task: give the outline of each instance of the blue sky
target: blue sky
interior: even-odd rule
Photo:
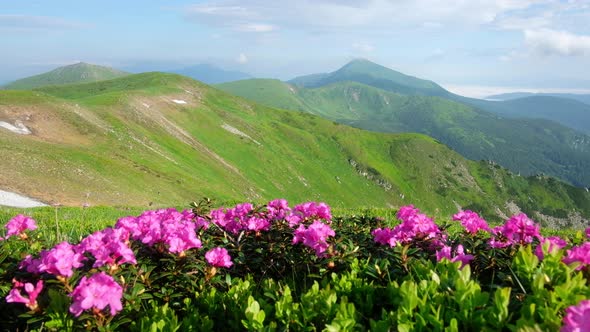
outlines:
[[[491,93],[517,90],[590,92],[590,1],[476,0],[340,0],[262,1],[258,0],[186,1],[177,0],[157,1],[140,1],[130,0],[108,1],[22,0],[18,1],[4,1],[0,9],[0,82],[5,82],[51,69],[58,66],[83,61],[131,70],[165,70],[201,63],[210,63],[226,69],[241,70],[256,76],[288,79],[298,75],[335,70],[353,58],[363,57],[404,73],[433,80],[454,91],[473,96],[481,96]]]

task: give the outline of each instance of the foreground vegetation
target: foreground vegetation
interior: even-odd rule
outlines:
[[[581,328],[590,305],[587,268],[589,244],[583,231],[553,232],[541,233],[539,225],[521,213],[494,227],[471,211],[463,211],[450,218],[439,218],[437,223],[411,205],[400,208],[394,217],[393,211],[361,210],[334,218],[328,205],[314,202],[291,206],[281,199],[257,207],[245,202],[229,208],[213,208],[211,201],[203,200],[187,210],[165,209],[146,211],[109,208],[48,208],[29,211],[38,220],[21,215],[14,217],[15,209],[0,211],[2,221],[7,222],[0,246],[0,326],[7,330],[127,330],[146,331],[225,330],[264,330],[327,331],[350,330],[398,331],[421,330],[448,331],[471,330],[572,330]]]

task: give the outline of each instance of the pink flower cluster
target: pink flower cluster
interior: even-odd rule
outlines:
[[[13,280],[13,287],[6,298],[6,302],[11,303],[22,303],[26,305],[29,309],[34,310],[38,308],[37,298],[41,292],[43,288],[43,281],[41,280],[37,281],[36,285],[29,283],[23,283]],[[21,293],[22,288],[24,289],[28,295],[28,298],[24,297]]]
[[[408,205],[400,208],[396,216],[403,222],[392,229],[388,228],[382,228],[375,229],[372,233],[375,242],[385,245],[387,244],[392,247],[398,244],[406,244],[411,242],[416,239],[433,239],[442,233],[433,220],[424,214],[420,213],[420,211],[412,205]]]
[[[524,213],[513,216],[503,224],[505,225],[495,227],[492,231],[493,235],[489,243],[492,248],[502,248],[517,244],[523,245],[532,242],[534,238],[542,239],[542,238],[539,232],[540,228],[535,222],[527,217]]]
[[[91,254],[96,259],[92,267],[99,267],[105,265],[114,266],[126,263],[137,264],[134,253],[128,245],[129,233],[126,229],[122,228],[115,229],[111,228],[106,228],[106,229],[93,233],[82,240],[78,247],[83,252]]]
[[[567,255],[563,258],[563,262],[568,265],[576,262],[581,264],[575,270],[581,270],[585,267],[590,264],[590,242],[586,242],[579,246],[573,247],[569,250],[567,250]]]
[[[329,245],[327,241],[329,237],[335,236],[335,233],[330,226],[317,220],[306,228],[304,224],[300,224],[298,228],[294,232],[293,244],[302,243],[306,246],[315,250],[316,255],[319,257],[325,256],[325,251],[328,249]]]
[[[453,249],[449,246],[444,245],[442,249],[436,251],[436,255],[437,261],[441,261],[443,259],[447,259],[452,262],[460,261],[462,263],[461,268],[470,263],[474,259],[474,255],[466,254],[464,253],[464,249],[462,245],[458,245],[455,251],[455,255],[453,258],[451,254],[452,250]]]
[[[469,210],[464,210],[466,211],[461,211],[453,216],[453,220],[460,221],[462,225],[468,233],[473,234],[477,234],[477,232],[481,230],[485,231],[489,231],[490,229],[486,221],[482,218],[476,213]]]
[[[223,267],[228,268],[232,266],[233,264],[226,248],[217,247],[208,251],[205,255],[207,262],[211,265],[217,267]]]
[[[544,260],[544,254],[547,253],[549,254],[554,253],[563,248],[567,246],[567,242],[559,237],[557,236],[552,236],[543,239],[535,249],[535,254],[540,260]]]
[[[579,332],[590,331],[590,300],[582,300],[579,304],[575,306],[571,306],[566,309],[566,313],[563,320],[564,325],[560,331],[563,332]]]
[[[157,244],[166,244],[170,253],[182,253],[187,250],[194,248],[199,248],[203,245],[196,235],[197,226],[204,227],[205,223],[198,224],[193,221],[194,215],[189,211],[178,212],[174,207],[168,209],[152,210],[143,212],[139,217],[125,217],[118,220],[115,226],[116,229],[123,229],[127,231],[132,239],[140,241],[149,246],[153,246]]]
[[[213,223],[229,233],[236,234],[243,230],[256,231],[266,231],[270,229],[270,222],[262,215],[254,212],[253,205],[249,203],[237,204],[234,208],[226,209],[223,208],[211,211],[211,218]]]
[[[324,203],[308,202],[295,206],[290,215],[287,215],[285,219],[289,222],[289,226],[293,228],[303,222],[312,222],[318,220],[324,220],[331,224],[332,217],[330,207]]]
[[[121,300],[123,293],[123,288],[110,276],[102,272],[95,274],[88,278],[85,275],[70,295],[73,299],[69,311],[77,317],[85,310],[95,308],[102,311],[108,305],[110,309],[110,314],[113,316],[118,312],[122,310],[122,305]]]
[[[43,250],[40,254],[40,258],[36,259],[29,255],[21,262],[20,267],[22,269],[26,269],[27,272],[37,274],[46,273],[62,277],[71,277],[73,274],[73,270],[82,266],[85,259],[82,252],[79,247],[74,246],[67,242],[63,242],[48,250]]]
[[[27,230],[33,230],[38,229],[35,220],[30,217],[20,214],[10,220],[5,226],[7,230],[6,238],[0,237],[0,240],[7,239],[12,236],[18,236],[24,239],[28,237],[25,232]]]

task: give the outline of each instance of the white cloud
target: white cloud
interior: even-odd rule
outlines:
[[[237,62],[241,64],[244,64],[248,62],[248,58],[244,53],[240,53],[236,59]]]
[[[511,11],[529,8],[532,4],[539,3],[539,0],[434,0],[354,0],[344,1],[322,0],[301,0],[297,1],[277,0],[270,5],[268,1],[258,0],[227,0],[223,1],[211,1],[188,7],[186,13],[189,18],[200,23],[208,23],[225,26],[232,25],[249,24],[263,20],[275,25],[288,26],[295,28],[310,27],[317,29],[355,29],[365,27],[417,27],[436,28],[444,26],[492,24],[498,17]]]
[[[277,30],[277,27],[269,24],[257,23],[248,23],[244,24],[240,24],[236,26],[236,30],[244,32],[271,32]]]
[[[532,51],[544,55],[587,56],[585,55],[590,55],[590,36],[572,34],[566,31],[560,31],[548,29],[538,29],[534,30],[528,29],[524,31],[525,43]]]
[[[352,46],[353,49],[362,53],[370,53],[374,51],[375,49],[376,48],[372,45],[368,43],[362,42],[356,42],[358,43],[353,43]]]

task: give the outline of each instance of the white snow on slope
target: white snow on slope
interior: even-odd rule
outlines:
[[[187,102],[183,100],[173,99],[172,101],[177,104],[187,104]]]
[[[0,127],[2,127],[11,131],[18,134],[27,135],[32,133],[24,124],[19,121],[16,121],[14,125],[11,124],[3,121],[0,121]]]
[[[0,190],[0,205],[8,206],[12,207],[25,208],[33,207],[48,206],[43,203],[28,197],[26,197],[16,193]]]

